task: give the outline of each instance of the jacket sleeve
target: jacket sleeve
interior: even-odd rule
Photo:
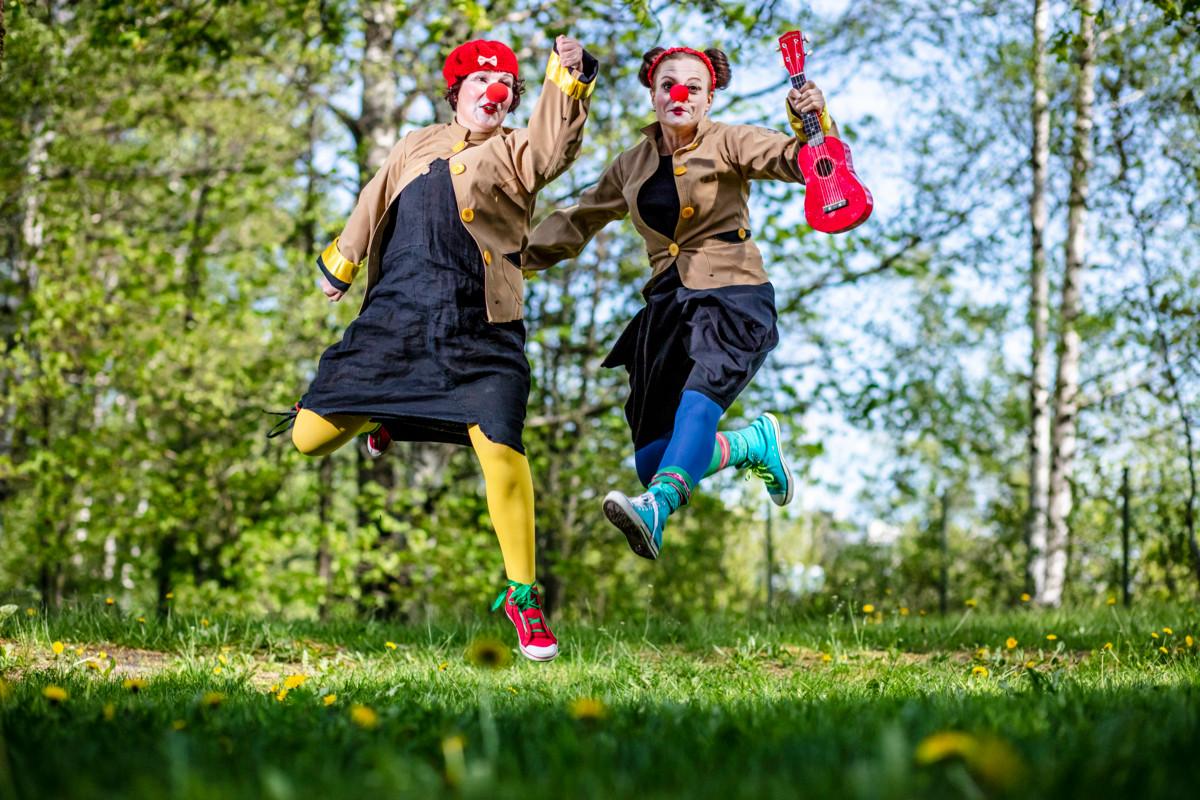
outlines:
[[[596,185],[585,191],[576,205],[554,212],[533,229],[524,252],[523,267],[528,270],[546,269],[563,260],[576,257],[596,233],[610,222],[624,217],[629,211],[622,189],[624,185],[620,157],[601,174]]]
[[[729,128],[726,141],[729,159],[741,172],[746,180],[776,180],[788,182],[804,182],[796,160],[802,141],[797,135],[790,136],[777,130],[751,125],[736,125]]]
[[[597,60],[584,50],[584,71],[578,77],[562,65],[556,52],[551,52],[541,94],[531,116],[528,127],[514,132],[508,139],[517,176],[525,191],[534,194],[564,171],[578,156],[598,68]]]
[[[398,173],[403,164],[405,140],[401,139],[395,146],[384,163],[361,191],[356,204],[340,235],[325,250],[317,260],[320,270],[334,287],[343,292],[349,289],[367,255],[370,237],[378,222],[387,211],[386,205],[389,194],[389,176]]]

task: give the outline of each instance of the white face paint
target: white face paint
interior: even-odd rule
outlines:
[[[481,70],[472,73],[464,79],[459,91],[455,118],[458,123],[470,131],[478,133],[487,133],[501,126],[513,101],[514,78],[510,73],[490,70]],[[487,86],[497,82],[505,84],[509,89],[507,99],[500,103],[495,103],[486,96]]]
[[[685,133],[694,129],[707,114],[712,102],[712,91],[710,75],[706,65],[698,58],[686,55],[669,57],[659,64],[654,75],[651,95],[657,119],[661,126],[679,133]],[[670,97],[671,88],[678,84],[686,86],[689,92],[688,99],[678,103]]]

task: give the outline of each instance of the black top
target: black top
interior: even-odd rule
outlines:
[[[674,239],[680,212],[680,206],[678,193],[673,172],[673,160],[671,155],[662,155],[656,172],[643,184],[639,191],[637,201],[639,213],[648,226],[670,239]]]

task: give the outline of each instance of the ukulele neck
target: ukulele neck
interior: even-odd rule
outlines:
[[[824,142],[825,136],[821,126],[819,114],[812,112],[803,112],[799,117],[808,145],[818,145]],[[798,90],[806,83],[805,74],[801,71],[790,75],[790,80],[792,87]]]

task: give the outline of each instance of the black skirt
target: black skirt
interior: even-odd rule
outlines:
[[[525,329],[523,322],[490,323],[487,318],[483,279],[485,268],[478,247],[461,223],[446,160],[433,161],[428,172],[407,185],[390,207],[379,282],[371,290],[365,309],[347,328],[341,341],[326,350],[301,406],[322,415],[345,413],[363,415],[384,423],[394,440],[446,442],[469,445],[468,427],[477,423],[487,438],[524,454],[521,438],[530,388],[530,367],[524,351]]]
[[[625,366],[629,374],[630,396],[624,408],[636,449],[671,435],[683,391],[698,391],[726,410],[743,391],[778,341],[774,292],[771,284],[731,286],[705,290],[690,290],[683,285],[673,265],[642,292],[647,304],[634,316],[603,363],[608,367]]]

